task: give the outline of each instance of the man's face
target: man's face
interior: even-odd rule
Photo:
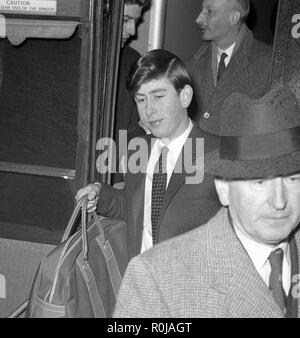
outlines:
[[[163,79],[149,81],[143,84],[135,95],[135,99],[140,118],[142,122],[151,132],[154,136],[159,138],[166,144],[184,132],[188,125],[188,118],[186,109],[190,102],[192,97],[192,88],[189,86],[185,86],[181,93],[177,92],[172,84],[168,80],[163,78]]]
[[[136,4],[125,4],[124,9],[123,21],[122,42],[122,48],[126,42],[130,37],[135,35],[136,33],[136,26],[138,21],[141,17],[142,13],[142,7]]]
[[[232,13],[233,7],[232,0],[203,0],[202,6],[202,10],[196,20],[196,23],[200,26],[202,33],[202,38],[205,40],[210,40],[214,41],[218,44],[219,41],[225,40],[230,33],[232,26],[230,23],[230,18]]]
[[[274,245],[287,238],[292,231],[296,228],[300,220],[300,174],[295,175],[261,180],[231,181],[215,180],[217,190],[222,204],[228,205],[234,225],[238,227],[244,234],[258,242],[271,245]]]

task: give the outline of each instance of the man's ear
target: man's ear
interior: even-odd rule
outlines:
[[[233,26],[237,24],[240,20],[241,15],[239,11],[235,10],[236,11],[232,11],[231,14],[230,19],[232,27]]]
[[[180,98],[181,102],[183,108],[188,108],[191,102],[193,95],[193,88],[189,85],[185,85],[185,87],[181,90],[180,94]]]
[[[229,202],[229,182],[223,179],[219,179],[215,178],[214,182],[215,182],[216,191],[217,191],[219,199],[221,203],[224,207],[228,206]]]

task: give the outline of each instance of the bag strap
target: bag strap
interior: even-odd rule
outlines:
[[[28,306],[29,302],[28,298],[26,301],[25,301],[19,306],[11,313],[9,314],[7,318],[17,318],[21,316],[26,310]]]
[[[83,254],[83,252],[81,252],[76,261],[76,263],[80,269],[83,276],[84,277],[87,288],[90,295],[90,298],[93,309],[94,315],[97,318],[103,318],[107,317],[101,298],[99,294],[95,278],[88,261],[85,261]]]
[[[81,197],[81,198],[76,205],[70,218],[65,231],[62,237],[61,242],[64,242],[68,237],[69,239],[70,234],[73,229],[75,225],[76,220],[78,215],[81,210],[84,203],[85,202],[87,202],[87,194]],[[86,206],[85,209],[86,211]]]
[[[87,195],[84,195],[78,202],[75,207],[67,225],[66,229],[62,237],[61,242],[63,242],[70,237],[70,234],[73,229],[75,225],[76,220],[80,211],[81,211],[82,235],[82,248],[83,246],[82,254],[80,255],[84,264],[87,260],[88,249],[87,232],[87,210],[86,212],[88,202]],[[27,308],[29,303],[29,299],[27,299],[10,314],[7,318],[16,318],[25,312]],[[103,306],[99,305],[102,304],[100,297],[100,303],[94,307],[95,311],[101,318],[105,312]],[[53,287],[48,292],[47,296],[50,296],[50,300],[52,300],[51,291],[53,292],[55,288]],[[64,256],[65,251],[63,251],[58,263],[58,266],[60,266],[61,261]],[[56,285],[56,281],[54,281],[54,285]],[[95,289],[94,285],[91,289]],[[68,246],[66,244],[65,250]],[[57,275],[57,272],[54,274]],[[86,274],[83,275],[86,276]]]
[[[81,211],[81,227],[82,249],[82,263],[85,264],[88,260],[88,251],[87,228],[87,205],[89,201],[86,194],[79,201],[76,206],[72,214],[66,230],[63,236],[62,242],[67,239],[69,243],[72,239],[72,237],[69,237],[72,229],[73,229],[75,222],[80,211]],[[66,243],[59,258],[54,275],[55,277],[51,288],[48,292],[46,296],[50,304],[53,299],[58,279],[58,273],[65,258],[66,252],[70,244]]]
[[[113,287],[114,292],[115,296],[116,296],[122,280],[122,278],[116,259],[112,248],[108,239],[106,239],[104,230],[101,224],[101,222],[96,212],[93,212],[93,217],[95,221],[97,224],[100,234],[96,239],[104,255],[109,273],[110,280]]]
[[[88,200],[87,197],[84,201],[83,199],[81,214],[81,226],[82,244],[83,262],[87,261],[88,257],[87,258],[88,252],[88,244],[87,225],[87,208]]]

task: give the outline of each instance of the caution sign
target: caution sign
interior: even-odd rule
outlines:
[[[56,15],[57,11],[57,0],[0,0],[0,13],[12,13],[27,14],[50,15]]]
[[[294,76],[300,73],[300,0],[279,0],[275,38],[273,49],[273,58],[271,76],[271,87],[287,82]]]

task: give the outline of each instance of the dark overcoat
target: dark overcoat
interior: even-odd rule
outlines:
[[[241,40],[235,47],[230,61],[217,85],[215,86],[213,74],[212,53],[212,42],[205,42],[194,56],[187,66],[192,79],[194,90],[193,114],[202,129],[208,132],[215,133],[219,133],[219,117],[223,101],[233,92],[240,92],[244,93],[252,98],[256,98],[262,96],[268,91],[269,87],[270,72],[272,61],[272,47],[254,39],[251,31],[244,25],[241,32]]]

